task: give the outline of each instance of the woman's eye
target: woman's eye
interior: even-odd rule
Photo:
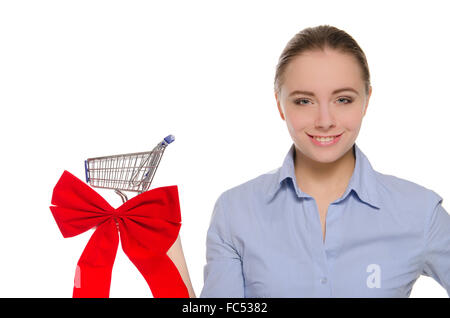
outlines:
[[[295,100],[294,103],[298,105],[304,105],[306,104],[302,102],[309,102],[309,100],[302,98],[299,99]]]
[[[347,101],[342,103],[344,104],[348,104],[352,102],[352,100],[348,98],[339,98],[338,101],[342,101],[342,100]]]
[[[311,102],[307,99],[303,98],[299,98],[299,99],[294,100],[294,104],[299,105],[306,105]],[[351,98],[347,98],[343,97],[342,98],[338,98],[338,102],[344,104],[348,104],[352,103],[353,100]]]

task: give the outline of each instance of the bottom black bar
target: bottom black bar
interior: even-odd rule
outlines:
[[[361,315],[378,313],[384,315],[388,314],[392,308],[399,309],[404,313],[409,310],[413,312],[424,307],[431,308],[436,312],[442,305],[442,309],[449,309],[450,299],[440,298],[408,298],[404,299],[394,298],[278,298],[202,298],[180,299],[144,299],[126,298],[92,299],[50,298],[1,298],[0,303],[4,311],[10,306],[15,314],[47,312],[56,305],[60,308],[64,308],[64,313],[77,314],[85,314],[94,311],[102,312],[111,311],[116,314],[123,313],[129,314],[140,313],[155,313],[182,316],[191,314],[218,317],[233,314],[251,314],[266,315],[281,313],[287,313],[296,315],[316,313],[321,315],[328,311],[334,315],[338,312]]]

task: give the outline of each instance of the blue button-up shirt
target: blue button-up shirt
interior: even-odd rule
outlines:
[[[293,144],[281,167],[274,172],[267,173],[222,193],[216,202],[207,234],[207,263],[204,268],[204,285],[200,297],[408,297],[417,278],[422,274],[433,278],[450,293],[450,216],[441,205],[443,198],[431,190],[406,180],[376,172],[358,146],[354,143],[355,165],[354,171],[344,194],[329,205],[326,217],[326,235],[324,240],[317,205],[314,198],[303,192],[297,185],[294,169],[294,146]]]

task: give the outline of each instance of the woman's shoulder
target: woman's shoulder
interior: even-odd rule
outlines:
[[[437,204],[441,203],[444,199],[436,192],[430,188],[413,181],[393,175],[375,172],[378,186],[377,188],[383,202],[390,202],[399,206],[404,206],[410,210],[421,211],[433,209],[435,208]],[[413,209],[409,209],[411,206]]]
[[[227,203],[237,202],[240,204],[251,201],[258,200],[263,200],[267,196],[269,191],[278,180],[278,173],[280,168],[277,168],[259,175],[246,181],[242,182],[223,191],[219,198],[223,200],[227,200]]]
[[[383,188],[392,192],[404,195],[427,194],[433,196],[439,196],[435,191],[425,186],[413,181],[393,175],[376,172],[377,179]]]
[[[256,177],[240,183],[227,189],[222,192],[216,201],[215,208],[216,214],[221,215],[227,219],[230,225],[230,230],[234,233],[242,233],[247,230],[246,226],[251,223],[264,211],[268,209],[267,201],[269,190],[278,179],[278,169],[276,169],[271,171],[261,174]]]

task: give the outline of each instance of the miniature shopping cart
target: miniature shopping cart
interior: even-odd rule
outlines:
[[[86,180],[92,187],[109,189],[113,189],[121,198],[124,204],[128,200],[127,195],[121,191],[129,191],[141,193],[148,190],[163,154],[166,147],[175,140],[174,135],[169,135],[156,145],[152,151],[144,152],[123,154],[117,155],[92,158],[85,160],[85,168]]]

